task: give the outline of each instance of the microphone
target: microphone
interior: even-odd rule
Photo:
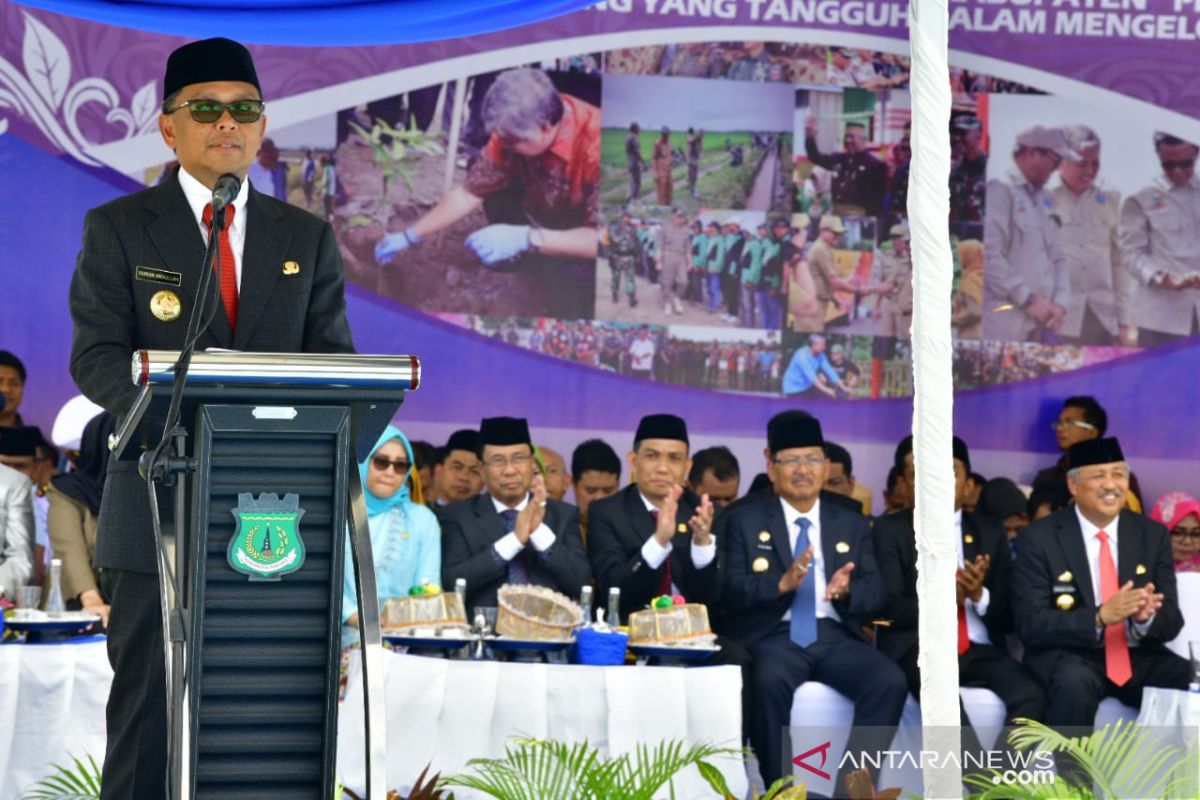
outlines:
[[[240,192],[241,180],[235,175],[231,173],[225,173],[218,178],[214,186],[212,196],[213,213],[220,211],[233,202]]]

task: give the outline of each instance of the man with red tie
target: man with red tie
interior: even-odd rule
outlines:
[[[971,456],[965,442],[956,436],[952,438],[955,481],[955,525],[959,569],[957,578],[959,681],[962,686],[983,686],[993,691],[1004,702],[1006,726],[1018,718],[1042,719],[1047,702],[1044,690],[1030,671],[1007,654],[1006,639],[1013,626],[1011,595],[1012,561],[1002,522],[964,510]],[[913,509],[908,509],[877,517],[874,526],[876,556],[889,598],[881,616],[891,623],[879,631],[878,648],[897,661],[905,673],[910,691],[919,698],[918,642],[917,557]],[[908,436],[898,448],[897,466],[902,468],[911,485],[913,478],[912,439]],[[964,713],[962,718],[964,749],[971,755],[979,752],[980,744]],[[981,762],[964,763],[964,772],[977,771]],[[1003,731],[996,745],[1003,748],[1007,731]]]
[[[209,324],[202,329],[195,349],[219,348],[264,352],[346,353],[354,350],[345,312],[343,268],[332,227],[307,212],[258,192],[245,178],[266,132],[262,92],[251,55],[243,45],[221,37],[184,44],[167,58],[159,132],[181,165],[157,185],[90,210],[84,222],[83,243],[70,287],[70,310],[74,326],[70,373],[83,394],[115,415],[124,416],[137,395],[129,376],[131,355],[137,349],[181,350],[191,314],[200,305]],[[102,570],[101,590],[112,606],[106,644],[114,675],[107,708],[107,743],[101,797],[105,800],[160,800],[165,796],[167,731],[163,645],[156,557],[148,492],[134,461],[118,461],[108,471],[99,517],[94,565]],[[212,234],[210,205],[216,181],[227,172],[241,178],[240,192],[226,208],[224,227],[217,232],[220,263],[207,298],[197,297],[206,245]],[[165,532],[173,519],[170,491],[158,491]]]
[[[1047,688],[1049,699],[1044,722],[1054,727],[1071,726],[1090,729],[1102,698],[1113,695],[1127,705],[1139,707],[1144,686],[1187,689],[1189,681],[1189,662],[1164,648],[1182,629],[1169,533],[1161,524],[1124,509],[1130,471],[1115,437],[1080,441],[1067,452],[1067,483],[1076,503],[1033,524],[1022,532],[1013,585],[1016,625],[1026,648],[1025,662]]]

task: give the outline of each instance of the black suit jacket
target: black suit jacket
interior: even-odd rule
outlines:
[[[497,605],[497,589],[507,582],[508,564],[496,552],[493,545],[506,534],[504,521],[495,508],[491,496],[485,493],[444,507],[439,517],[442,528],[442,573],[444,586],[453,587],[457,578],[466,578],[468,612],[476,606],[493,607]],[[533,584],[549,587],[577,600],[582,586],[590,581],[591,576],[580,533],[578,509],[569,504],[548,498],[543,521],[555,535],[555,543],[541,553],[530,543],[526,546],[530,579]]]
[[[142,348],[176,350],[183,346],[188,317],[196,303],[205,247],[196,221],[175,173],[159,185],[118,199],[87,212],[82,243],[70,289],[70,310],[74,326],[70,371],[79,389],[90,399],[119,416],[128,412],[137,393],[129,377],[131,353]],[[197,350],[215,347],[260,352],[354,352],[345,312],[343,269],[332,226],[305,211],[250,189],[245,209],[247,222],[237,328],[233,334],[221,309],[196,344]],[[115,462],[108,472],[99,522],[94,565],[152,573],[157,570],[145,483],[138,478],[136,462]],[[164,289],[174,292],[183,303],[180,318],[170,322],[159,321],[150,311],[151,296]],[[171,517],[169,493],[160,492],[159,501],[165,521]],[[286,261],[300,265],[296,274],[281,274]],[[210,302],[220,303],[215,280]]]
[[[722,591],[722,605],[725,612],[725,634],[747,647],[773,630],[791,605],[795,593],[778,594],[778,582],[793,561],[781,498],[772,495],[741,506],[727,513],[718,535],[725,537],[724,551],[726,558]],[[858,627],[882,610],[886,597],[885,588],[877,566],[868,522],[864,516],[841,506],[825,502],[823,496],[820,505],[820,531],[826,581],[845,563],[854,562],[849,594],[832,604],[852,635],[862,637]],[[755,572],[754,565],[759,558],[765,560],[766,570]]]
[[[873,531],[877,561],[887,590],[887,601],[881,617],[892,621],[889,627],[880,629],[878,643],[879,649],[897,660],[916,643],[918,619],[915,528],[913,509],[906,509],[875,519]],[[981,515],[963,512],[962,547],[965,560],[970,561],[981,555],[989,555],[991,560],[985,583],[989,597],[988,609],[983,619],[991,642],[1002,650],[1006,649],[1005,640],[1013,625],[1011,603],[1012,560],[1002,524],[997,520]]]
[[[609,589],[615,586],[621,591],[620,612],[623,620],[630,613],[645,608],[658,591],[667,562],[654,569],[642,558],[641,549],[654,532],[655,525],[642,500],[637,485],[629,485],[613,496],[596,501],[589,506],[587,554],[597,581],[599,602],[606,603]],[[720,590],[717,557],[703,569],[696,569],[691,557],[691,532],[687,525],[702,501],[693,492],[685,490],[679,501],[676,516],[677,533],[672,542],[670,560],[672,581],[689,602],[703,603],[716,613]]]
[[[1093,619],[1099,604],[1075,508],[1070,506],[1036,522],[1021,533],[1013,584],[1015,620],[1019,634],[1026,647],[1026,659],[1036,658],[1038,651],[1061,649],[1098,649],[1102,647]],[[1163,603],[1142,641],[1143,646],[1159,648],[1177,636],[1184,623],[1179,606],[1169,534],[1165,527],[1139,514],[1123,510],[1119,517],[1116,561],[1119,585],[1131,580],[1138,587],[1153,581],[1157,591],[1163,593]],[[1071,607],[1064,611],[1059,604],[1059,597],[1071,597]]]

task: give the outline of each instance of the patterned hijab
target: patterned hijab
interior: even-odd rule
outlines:
[[[413,471],[414,456],[410,443],[402,432],[390,424],[381,435],[366,460],[359,465],[360,473],[369,517],[384,513],[402,504],[412,502],[408,486],[408,480]],[[403,445],[410,465],[397,492],[388,498],[378,498],[368,489],[367,478],[371,460],[382,446],[394,439],[399,440]]]

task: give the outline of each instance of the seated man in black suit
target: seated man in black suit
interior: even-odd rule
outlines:
[[[1189,681],[1189,662],[1164,648],[1182,629],[1169,533],[1161,524],[1124,509],[1131,474],[1115,437],[1079,441],[1067,450],[1067,486],[1076,503],[1028,526],[1020,537],[1013,582],[1015,623],[1025,647],[1025,663],[1046,686],[1050,697],[1044,721],[1054,727],[1068,726],[1091,729],[1100,700],[1111,695],[1130,706],[1139,707],[1144,686],[1187,689]]]
[[[983,686],[995,692],[1006,705],[1006,726],[1018,717],[1041,719],[1046,705],[1045,691],[1029,671],[1007,654],[1005,640],[1012,628],[1011,589],[1012,561],[1001,521],[963,510],[970,464],[968,447],[957,435],[953,439],[955,486],[955,521],[960,569],[957,577],[959,681],[962,686]],[[899,663],[906,675],[910,692],[919,698],[918,644],[917,557],[913,509],[906,509],[875,519],[874,530],[876,555],[889,599],[882,615],[892,623],[880,631],[878,648]],[[964,751],[978,754],[981,745],[964,712],[962,716]],[[909,486],[914,483],[910,437],[904,460]],[[1002,731],[998,746],[1007,743],[1007,731]]]
[[[578,511],[571,505],[547,498],[543,481],[535,476],[532,442],[526,420],[508,417],[482,419],[479,435],[486,493],[443,507],[441,514],[443,560],[442,565],[443,586],[453,587],[457,578],[467,579],[467,611],[477,606],[496,607],[498,588],[504,584],[531,584],[548,587],[578,599],[581,587],[590,581],[590,571],[580,536]]]
[[[611,497],[592,503],[589,510],[588,556],[598,583],[599,596],[604,599],[612,586],[620,589],[620,613],[623,621],[633,612],[647,607],[654,596],[681,594],[689,601],[714,606],[720,592],[716,543],[713,533],[714,508],[707,495],[702,499],[682,487],[691,464],[686,422],[673,414],[646,415],[640,422],[628,457],[634,482]]]
[[[783,729],[788,726],[795,688],[809,679],[825,683],[853,700],[855,712],[848,750],[870,754],[887,747],[907,697],[907,685],[901,668],[861,639],[860,624],[882,610],[887,595],[875,561],[874,549],[866,517],[826,501],[822,493],[827,465],[819,421],[794,413],[774,418],[768,426],[767,468],[775,493],[730,509],[724,521],[726,563],[722,599],[728,635],[749,649],[753,660],[753,715],[749,728],[764,779],[768,784],[782,775],[787,754],[782,751]],[[838,774],[839,797],[844,788],[845,769]]]

